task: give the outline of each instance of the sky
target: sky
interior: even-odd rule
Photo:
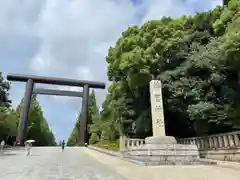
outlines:
[[[87,80],[100,81],[109,84],[107,77],[107,64],[105,60],[109,47],[115,45],[116,40],[120,37],[122,32],[132,25],[137,25],[141,26],[146,21],[159,19],[163,16],[179,17],[185,14],[193,14],[211,9],[222,4],[222,0],[11,0],[3,1],[0,1],[0,72],[6,73],[15,73],[35,75],[59,77],[83,80]],[[38,99],[43,109],[44,115],[47,118],[48,122],[58,141],[63,139],[67,140],[75,124],[77,116],[81,108],[81,98],[38,95]],[[18,105],[24,93],[25,83],[11,82],[10,98],[13,103],[13,108]],[[81,91],[82,88],[54,86],[37,84],[36,87]],[[100,107],[106,95],[107,90],[95,90],[98,107]]]

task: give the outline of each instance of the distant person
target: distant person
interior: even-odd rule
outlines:
[[[64,139],[62,142],[62,151],[64,151],[65,143]]]
[[[26,156],[29,156],[30,154],[31,147],[31,143],[27,142],[25,142],[25,152]]]
[[[5,141],[3,139],[1,142],[1,151],[4,151]]]

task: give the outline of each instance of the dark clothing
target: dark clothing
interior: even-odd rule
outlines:
[[[65,142],[62,142],[62,151],[63,151],[65,146]]]

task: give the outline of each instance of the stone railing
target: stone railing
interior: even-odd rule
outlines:
[[[240,131],[235,131],[237,132],[234,132],[219,134],[201,137],[196,137],[188,138],[178,139],[178,143],[183,144],[196,144],[199,150],[218,149],[226,149],[240,147]],[[133,149],[143,146],[145,144],[145,140],[143,139],[137,139],[129,138],[125,136],[122,136],[120,139],[120,150]]]
[[[221,134],[212,135],[203,137],[196,137],[190,138],[178,139],[178,143],[183,144],[196,144],[199,150],[206,150],[213,149],[211,150],[218,149],[224,149],[239,148],[240,146],[240,131],[235,131],[237,132],[233,132]]]
[[[202,137],[197,137],[178,139],[177,140],[179,144],[195,144],[198,148],[200,157],[208,159],[218,160],[231,161],[235,161],[240,162],[240,131],[235,131],[237,132],[234,132],[219,134]],[[145,140],[143,139],[133,139],[125,137],[121,137],[120,140],[120,151],[125,151],[140,148],[145,144]]]
[[[144,139],[140,139],[128,138],[125,136],[121,136],[120,139],[120,150],[122,151],[131,149],[135,149],[141,147],[145,144],[145,140]]]

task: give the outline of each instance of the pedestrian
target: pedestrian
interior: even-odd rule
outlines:
[[[25,142],[25,152],[26,156],[29,156],[30,154],[31,146],[29,142]]]
[[[3,139],[1,142],[1,151],[3,152],[4,151],[5,141]]]
[[[62,144],[62,151],[64,151],[65,143],[65,141],[63,139],[61,146]]]
[[[29,155],[32,155],[32,143],[30,141],[29,146]]]

